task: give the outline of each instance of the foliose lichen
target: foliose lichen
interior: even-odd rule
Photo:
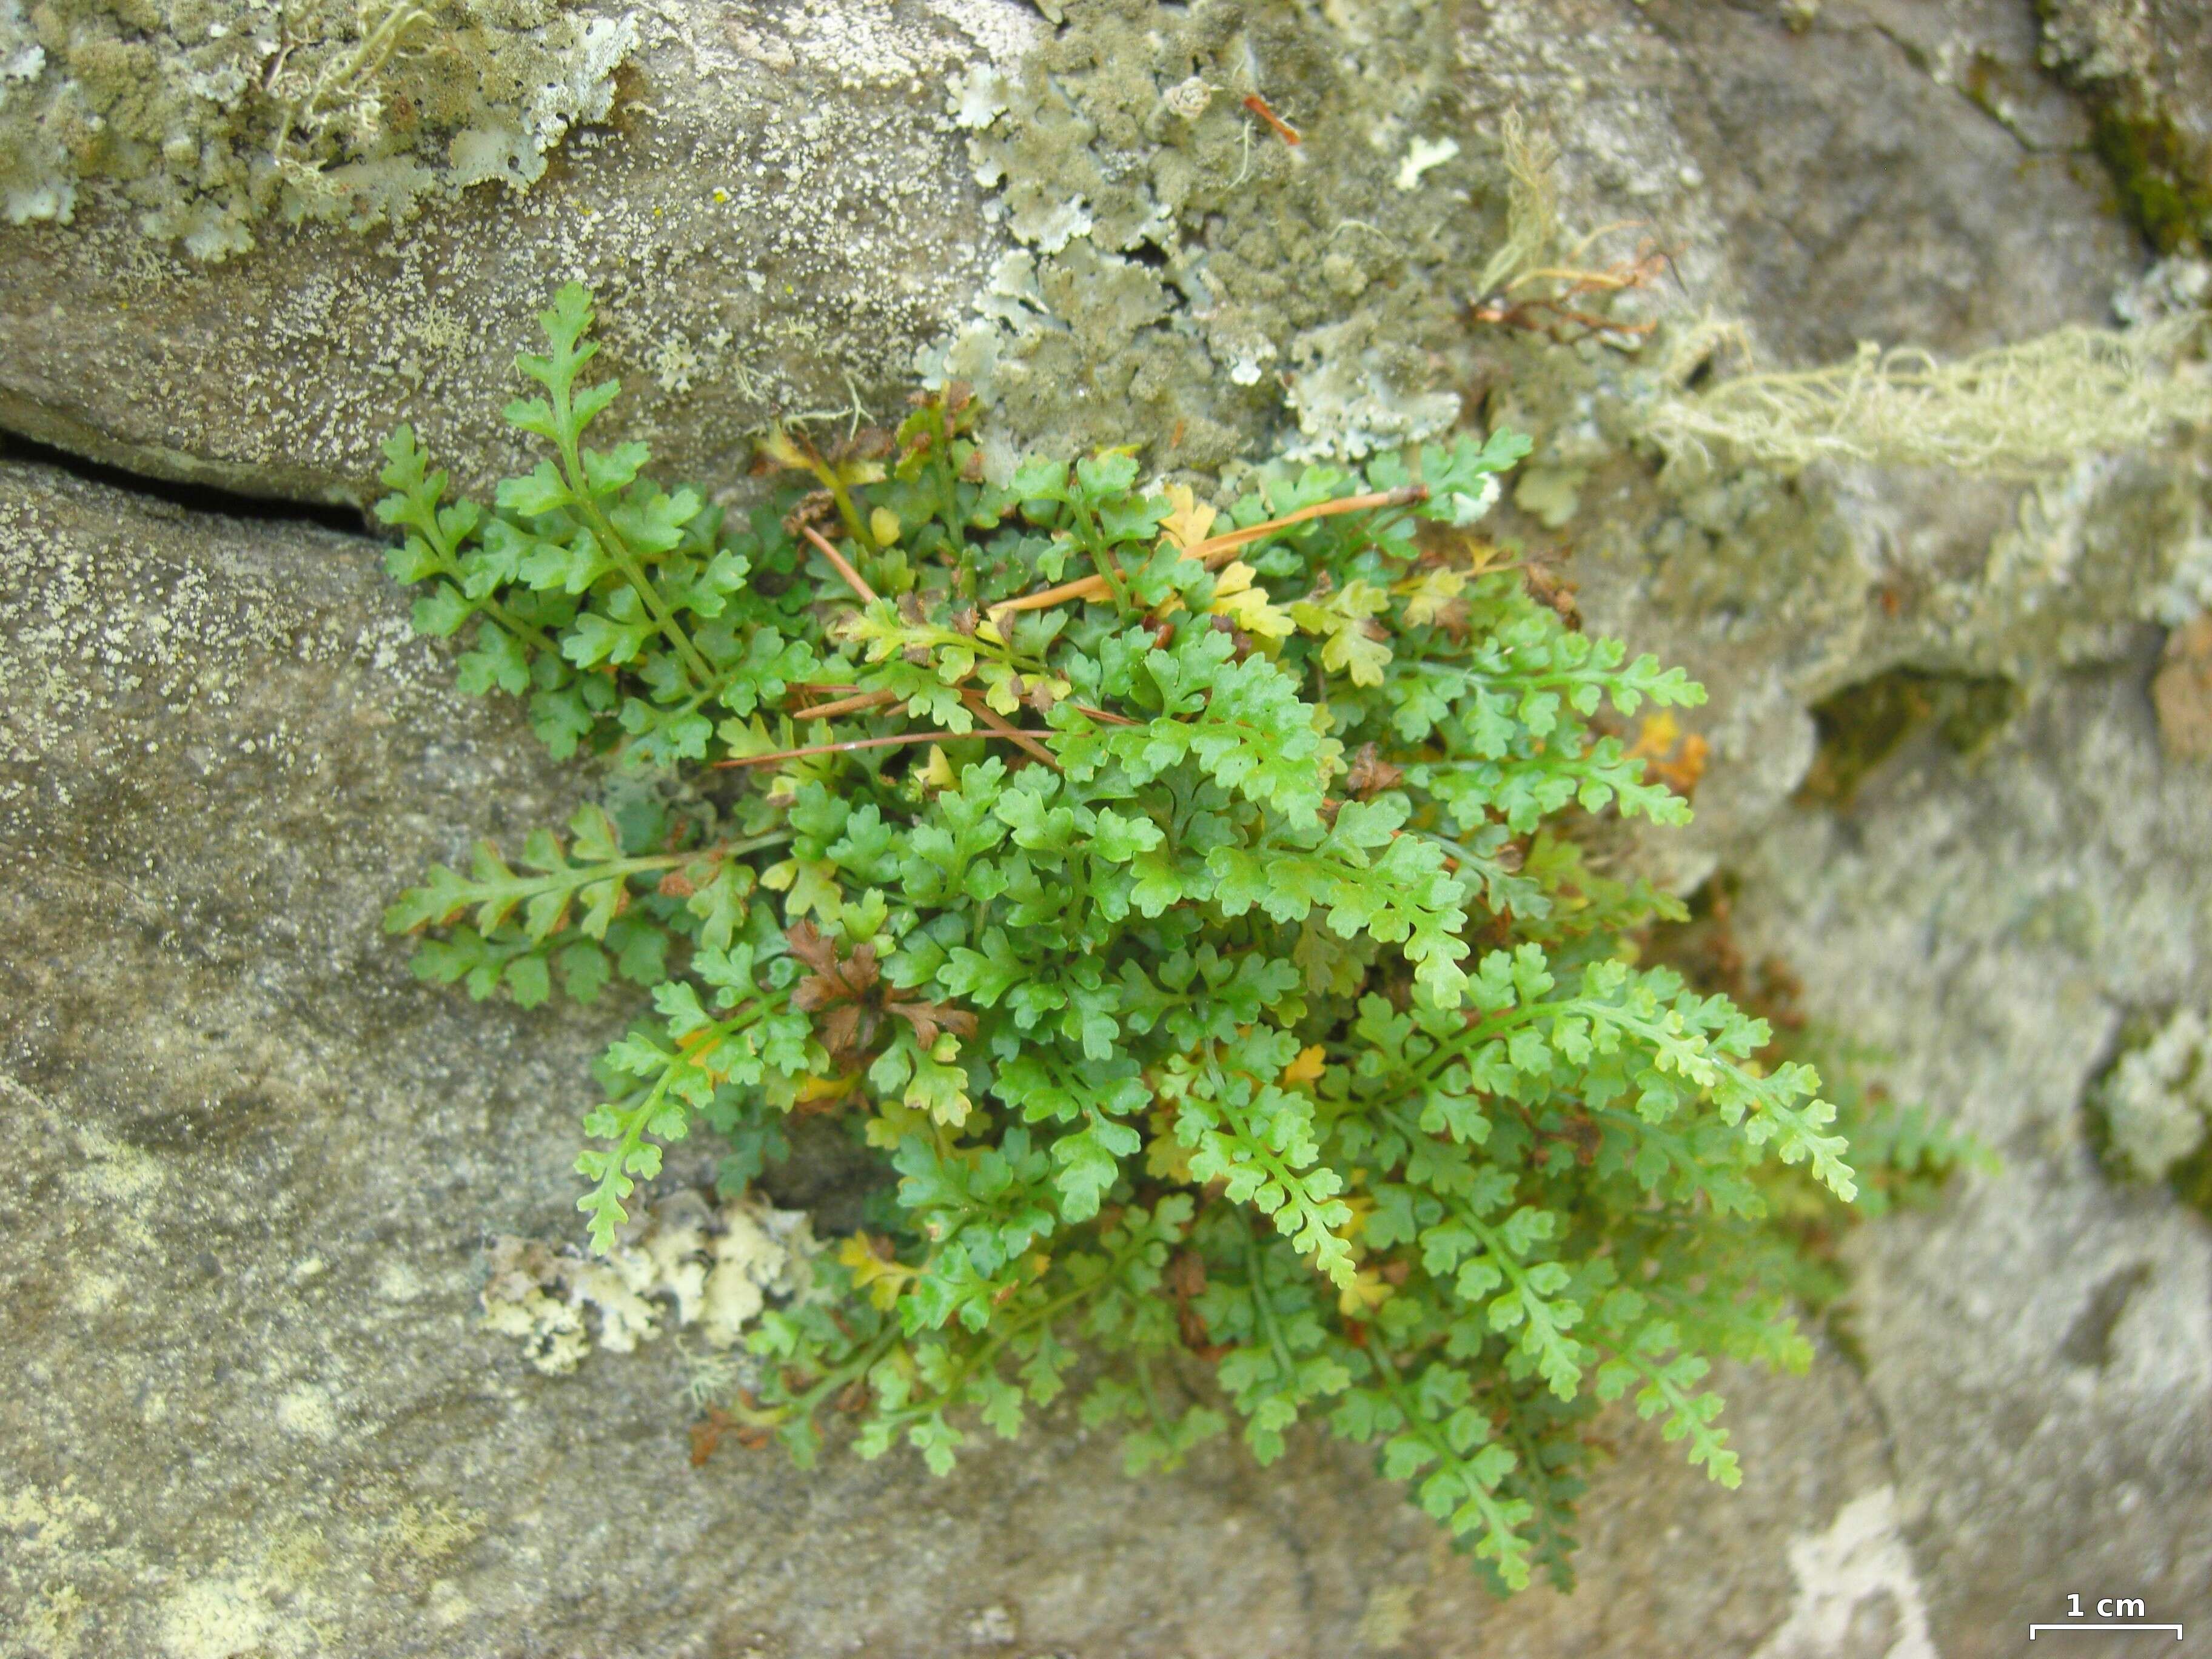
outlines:
[[[615,72],[638,43],[633,17],[576,9],[555,0],[0,0],[0,210],[11,222],[70,219],[83,190],[112,188],[133,206],[143,230],[210,261],[250,249],[257,221],[333,221],[358,228],[407,219],[423,198],[495,180],[520,191],[544,173],[547,154],[574,125],[605,118],[613,104]]]
[[[966,132],[976,175],[1015,242],[968,321],[921,356],[925,380],[964,380],[986,392],[1006,427],[1047,447],[1070,449],[1169,434],[1158,462],[1207,470],[1258,448],[1302,459],[1358,458],[1441,432],[1462,412],[1454,376],[1464,282],[1498,238],[1471,118],[1451,88],[1453,34],[1441,8],[1407,0],[1355,9],[1200,3],[1185,10],[1095,0],[1066,7],[1064,27],[1013,71],[980,64],[949,84],[947,112]]]
[[[2142,1181],[2166,1180],[2203,1148],[2212,1128],[2212,1033],[2203,1013],[2184,1006],[2135,1045],[2125,1049],[2098,1087],[2096,1098],[2103,1111],[2106,1164],[2122,1176]]]
[[[685,1190],[665,1197],[629,1226],[605,1257],[590,1257],[532,1239],[501,1236],[491,1246],[489,1275],[482,1297],[485,1328],[519,1338],[535,1368],[551,1376],[573,1371],[593,1347],[626,1353],[664,1334],[665,1326],[697,1330],[712,1352],[731,1349],[773,1297],[781,1301],[804,1294],[811,1279],[810,1262],[817,1250],[806,1212],[779,1209],[750,1194],[711,1209],[697,1193]]]

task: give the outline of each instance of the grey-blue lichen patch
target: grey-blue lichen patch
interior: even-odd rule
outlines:
[[[424,198],[495,180],[520,191],[543,175],[548,153],[574,125],[605,118],[613,103],[615,71],[638,44],[633,17],[575,9],[553,0],[0,0],[0,210],[11,222],[70,219],[82,190],[104,186],[121,192],[148,235],[178,241],[196,258],[215,260],[252,247],[257,220],[339,222],[358,228],[405,221]]]
[[[1015,68],[977,64],[948,82],[946,112],[967,137],[976,180],[994,192],[988,208],[1016,242],[967,321],[922,355],[925,377],[975,382],[1024,441],[1060,447],[1163,438],[1156,459],[1170,466],[1212,467],[1253,451],[1354,458],[1437,433],[1461,416],[1465,279],[1499,232],[1483,149],[1453,87],[1455,47],[1449,7],[1405,0],[1350,9],[1201,2],[1184,10],[1101,0],[1067,5],[1064,28]],[[1257,98],[1298,140],[1292,143],[1251,100]]]
[[[2212,1130],[2212,1037],[2203,1013],[2184,1006],[2136,1045],[2127,1048],[2099,1086],[2095,1096],[2104,1112],[2109,1162],[2123,1175],[2155,1182],[2199,1150]]]

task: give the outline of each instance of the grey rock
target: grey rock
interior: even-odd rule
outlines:
[[[2099,143],[2119,171],[2132,208],[2148,234],[2164,247],[2212,246],[2212,17],[2191,0],[2052,0],[2045,7],[2045,58],[2087,89],[2098,106]]]
[[[742,471],[749,432],[775,414],[892,407],[906,386],[913,353],[976,289],[996,244],[940,106],[948,69],[1018,46],[1036,21],[1008,0],[941,0],[934,5],[840,8],[777,4],[655,8],[639,15],[641,45],[607,125],[570,133],[544,178],[524,194],[482,188],[374,237],[328,226],[261,227],[253,252],[206,265],[149,240],[114,194],[88,188],[72,223],[0,227],[0,426],[143,473],[299,500],[357,501],[374,487],[379,440],[408,418],[472,486],[497,476],[517,452],[497,413],[514,392],[514,353],[538,344],[532,318],[563,279],[590,282],[608,304],[604,364],[629,382],[628,434],[652,441],[667,465],[693,477]]]
[[[588,1054],[622,1017],[526,1013],[415,984],[375,918],[393,888],[468,837],[550,818],[573,782],[539,763],[518,720],[453,695],[435,651],[413,641],[371,544],[326,532],[170,510],[39,468],[0,466],[0,1111],[19,1163],[0,1200],[0,1344],[17,1364],[0,1401],[0,1619],[12,1655],[225,1659],[295,1655],[945,1656],[1018,1637],[1020,1651],[1122,1656],[1550,1655],[1650,1643],[1658,1650],[1743,1653],[1834,1591],[1800,1555],[1855,1504],[1902,1562],[1875,1402],[1831,1352],[1806,1378],[1724,1377],[1747,1484],[1722,1492],[1624,1413],[1590,1509],[1583,1568],[1595,1593],[1493,1602],[1400,1494],[1316,1433],[1267,1471],[1222,1448],[1140,1487],[1062,1410],[939,1482],[903,1452],[872,1466],[834,1453],[814,1474],[731,1444],[690,1468],[679,1358],[667,1341],[546,1379],[477,1316],[488,1234],[568,1235]],[[1917,1607],[1909,1562],[1890,1589]]]
[[[1676,251],[1681,285],[1693,304],[1749,319],[1764,351],[1792,366],[1844,356],[1862,337],[1958,351],[2104,315],[2112,284],[2136,258],[2130,237],[2105,209],[2109,186],[2082,153],[2082,121],[2037,65],[2030,9],[2005,0],[1910,6],[1878,0],[1823,0],[1805,28],[1788,27],[1785,7],[1744,4],[1646,6],[1583,0],[1560,6],[1481,0],[1468,8],[1462,40],[1472,95],[1486,112],[1516,101],[1559,134],[1570,221],[1585,228],[1631,218]],[[1975,100],[1973,65],[1990,65],[2022,86],[2017,100],[2040,112],[2031,139],[1991,117]]]
[[[1540,0],[1387,9],[1389,87],[1338,52],[1296,159],[1215,93],[1188,135],[1153,111],[1197,63],[1101,48],[1144,33],[1136,9],[1073,4],[1052,33],[1020,6],[665,8],[642,21],[641,81],[606,131],[574,135],[530,195],[470,198],[380,240],[296,230],[219,267],[174,264],[97,202],[71,226],[0,229],[0,424],[146,472],[305,499],[357,500],[386,427],[404,416],[477,489],[517,457],[495,416],[545,291],[572,273],[599,287],[627,422],[678,472],[733,483],[749,428],[775,410],[890,408],[915,349],[958,329],[1015,250],[1067,329],[1007,348],[1009,436],[1065,447],[1189,425],[1190,461],[1263,455],[1297,426],[1288,386],[1227,378],[1252,341],[1316,374],[1379,316],[1420,345],[1386,363],[1388,389],[1532,431],[1550,492],[1486,528],[1572,557],[1591,624],[1686,664],[1713,688],[1698,823],[1660,866],[1680,885],[1729,869],[1743,939],[1792,963],[1814,1014],[1893,1051],[1892,1084],[1994,1142],[2006,1170],[1855,1236],[1849,1332],[1864,1375],[1826,1346],[1809,1378],[1728,1380],[1747,1487],[1718,1493],[1628,1424],[1587,1505],[1584,1592],[1492,1604],[1356,1456],[1311,1442],[1267,1472],[1218,1452],[1139,1491],[1062,1414],[937,1483],[905,1456],[805,1474],[732,1445],[689,1468],[679,1358],[667,1342],[545,1380],[474,1321],[487,1236],[567,1237],[587,1059],[618,1018],[479,1006],[411,982],[374,916],[427,859],[556,817],[581,781],[543,766],[518,720],[456,696],[358,539],[172,509],[33,467],[0,465],[0,1105],[23,1169],[0,1193],[0,1344],[28,1383],[0,1395],[0,1628],[33,1655],[684,1655],[1705,1653],[1798,1659],[2016,1652],[2022,1624],[2094,1583],[2192,1618],[2212,1604],[2206,1416],[2212,1401],[2212,1243],[2203,1218],[2096,1169],[2081,1103],[2124,1022],[2212,998],[2206,769],[2160,752],[2147,690],[2164,627],[2202,603],[2205,454],[2092,459],[2039,489],[1868,471],[1664,477],[1636,439],[1637,360],[1466,324],[1461,287],[1498,229],[1501,174],[1485,135],[1516,104],[1558,132],[1571,222],[1638,219],[1680,252],[1669,307],[1740,313],[1771,362],[1811,364],[1870,337],[1961,350],[2104,315],[2142,255],[2085,151],[2091,118],[2038,58],[2090,6],[1971,0],[1740,4]],[[2011,680],[2027,711],[1972,755],[1919,732],[1842,808],[1789,805],[1814,756],[1812,707],[1895,666]],[[1012,185],[984,191],[946,89],[995,64],[1036,100],[1048,52],[1067,104],[988,129]],[[1457,132],[1463,153],[1396,191],[1402,147],[1327,129],[1330,107]],[[1256,162],[1234,202],[1193,185],[1155,236],[1122,221],[1196,165],[1239,165],[1248,130]],[[1079,177],[1124,234],[1046,245],[1054,190]],[[1240,9],[1261,43],[1289,38],[1289,8],[1194,8],[1175,25],[1231,52]],[[1213,258],[1241,315],[1197,317],[1174,261]],[[2210,109],[2169,53],[2176,108]],[[1387,230],[1299,240],[1349,214]]]
[[[572,275],[599,288],[610,326],[605,361],[630,387],[619,418],[677,473],[719,481],[743,470],[745,434],[774,413],[891,411],[919,348],[993,392],[1010,441],[1060,448],[1170,435],[1159,464],[1208,467],[1291,445],[1353,451],[1435,429],[1492,377],[1487,336],[1465,325],[1474,276],[1502,228],[1503,177],[1491,134],[1512,105],[1557,131],[1569,220],[1582,229],[1631,222],[1600,250],[1620,258],[1642,236],[1674,248],[1683,296],[1750,319],[1761,346],[1797,361],[1839,355],[1864,336],[1960,349],[2100,315],[2134,250],[2078,140],[2079,113],[2033,61],[2033,29],[2009,0],[1973,0],[1943,13],[1834,0],[1801,33],[1770,7],[1638,7],[1627,0],[1407,0],[1335,21],[1303,7],[1206,4],[1162,16],[1092,0],[1053,32],[1013,0],[939,0],[895,7],[664,7],[641,15],[635,85],[604,127],[574,132],[527,194],[476,191],[372,240],[336,228],[264,229],[256,252],[210,267],[170,256],[91,190],[73,225],[0,228],[0,425],[136,471],[297,498],[359,499],[375,472],[374,443],[397,418],[414,418],[470,484],[495,477],[516,453],[497,416],[544,295]],[[1243,109],[1237,93],[1258,76],[1310,129],[1294,150]],[[2028,117],[2001,122],[1972,100],[1995,64]],[[1400,182],[1415,147],[1449,138],[1459,151]],[[1213,92],[1195,117],[1176,112],[1196,64]]]
[[[2033,15],[2008,0],[1957,0],[1939,7],[1844,0],[1798,9],[1747,5],[1644,6],[1581,0],[1565,9],[1498,0],[1465,11],[1461,46],[1470,101],[1490,115],[1516,106],[1559,135],[1564,216],[1576,228],[1636,221],[1608,246],[1646,237],[1676,252],[1656,315],[1741,318],[1764,368],[1808,368],[1848,356],[1861,339],[1960,352],[2110,317],[2115,291],[2138,272],[2141,247],[2110,210],[2110,185],[2086,151],[2087,118],[2040,63]],[[1558,524],[1508,507],[1493,532],[1570,558],[1592,626],[1691,665],[1712,694],[1694,725],[1715,756],[1691,830],[1651,849],[1658,868],[1681,887],[1695,884],[1765,823],[1803,778],[1815,738],[1808,707],[1897,665],[2037,680],[2073,661],[2108,659],[2197,545],[2203,485],[2170,459],[2084,459],[2072,473],[2034,488],[1942,474],[1821,467],[1794,479],[1740,465],[1698,478],[1655,470],[1637,412],[1655,392],[1648,359],[1587,343],[1571,350],[1493,328],[1467,346],[1482,415],[1538,439],[1531,465],[1573,485],[1573,509]]]
[[[1503,234],[1506,191],[1496,134],[1515,108],[1558,139],[1563,216],[1576,234],[1611,227],[1583,256],[1601,267],[1656,246],[1674,253],[1666,307],[1746,317],[1761,349],[1790,363],[1844,356],[1864,337],[1960,350],[2101,316],[2137,253],[2131,232],[2110,213],[2081,110],[2039,64],[2033,17],[2008,0],[1930,9],[1835,3],[1798,31],[1770,5],[1637,6],[1630,0],[1402,0],[1343,15],[1285,6],[1069,7],[1067,27],[1010,74],[975,76],[956,90],[977,169],[1004,197],[1017,249],[951,343],[942,367],[984,387],[1018,440],[1060,447],[1147,441],[1156,465],[1212,468],[1235,455],[1361,453],[1431,431],[1528,368],[1507,329],[1469,326],[1478,275]],[[1247,86],[1279,98],[1304,126],[1292,148],[1237,102]],[[1176,103],[1194,79],[1220,92],[1188,117]],[[1425,171],[1406,173],[1417,153],[1447,140],[1456,149]]]
[[[1847,812],[1792,811],[1744,854],[1734,917],[1747,950],[1779,952],[1804,979],[1813,1014],[1893,1054],[1883,1071],[1899,1095],[1971,1127],[2005,1159],[2001,1174],[1972,1179],[1944,1210],[1863,1230],[1855,1240],[1851,1320],[1890,1433],[1900,1507],[1923,1569],[1941,1652],[1953,1658],[2016,1652],[2027,1620],[2055,1616],[2076,1585],[2146,1597],[2162,1619],[2197,1613],[2212,1592],[2212,1227],[2161,1187],[2117,1187],[2098,1171],[2082,1103],[2128,1013],[2203,1007],[2212,987],[2212,855],[2203,832],[2212,809],[2212,769],[2164,759],[2145,689],[2154,656],[2142,636],[2118,666],[2052,683],[2014,727],[1978,757],[1962,759],[1927,733],[1869,779]]]

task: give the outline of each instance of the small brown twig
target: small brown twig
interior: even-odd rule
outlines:
[[[865,603],[874,603],[880,597],[836,548],[810,525],[801,525],[801,534],[812,542],[845,581]]]
[[[717,769],[739,769],[826,754],[874,749],[921,742],[960,741],[961,738],[938,729],[805,746],[756,756],[726,759],[714,763]],[[969,733],[970,738],[998,734],[1007,737],[1047,738],[1055,734],[1049,731],[1017,731],[1010,727],[1005,733]]]
[[[853,713],[900,702],[900,698],[892,691],[878,690],[850,696],[832,702],[793,710],[794,718],[809,720],[827,719],[836,715]]]
[[[850,683],[798,683],[790,687],[791,691],[811,694],[849,694],[838,702],[793,710],[794,718],[814,720],[853,712],[898,701],[894,693],[884,690],[864,692]],[[1081,703],[1072,705],[1086,716],[1107,724],[1127,726],[1143,723],[1127,716]]]
[[[1648,336],[1657,327],[1655,320],[1632,324],[1597,316],[1542,298],[1530,298],[1507,307],[1478,306],[1472,313],[1477,322],[1516,326],[1534,332],[1547,333],[1561,343],[1572,343],[1560,338],[1556,331],[1564,325],[1573,325],[1585,331],[1582,337],[1609,333],[1641,338]],[[1548,319],[1537,316],[1539,312],[1550,313]]]
[[[1656,322],[1627,323],[1577,309],[1569,302],[1588,294],[1613,294],[1649,288],[1673,264],[1674,252],[1668,248],[1647,241],[1634,258],[1602,270],[1544,267],[1523,272],[1496,293],[1477,301],[1471,313],[1477,322],[1514,326],[1544,334],[1565,344],[1559,331],[1568,325],[1584,331],[1578,339],[1607,333],[1642,339],[1655,331]],[[1565,284],[1554,294],[1511,299],[1514,291],[1536,280]],[[1602,231],[1583,240],[1586,245]]]
[[[1027,754],[1057,771],[1060,769],[1060,764],[1051,752],[1030,734],[1018,730],[1006,722],[974,690],[963,690],[961,694],[961,702],[998,735],[1013,742]]]
[[[994,621],[1004,614],[1051,607],[1069,599],[1106,596],[1109,591],[1101,576],[1092,574],[994,605],[988,612]]]
[[[1413,484],[1390,490],[1372,492],[1315,503],[1276,519],[1205,539],[1182,550],[1182,557],[1197,560],[1213,570],[1227,564],[1238,550],[1290,526],[1320,517],[1413,504],[1427,499],[1430,492],[1425,484]],[[1051,607],[1073,599],[1091,599],[1106,597],[1109,591],[1102,576],[1093,574],[993,605],[988,612],[994,621],[1004,614]]]
[[[1273,111],[1266,100],[1256,93],[1247,94],[1242,100],[1244,107],[1261,118],[1287,145],[1297,146],[1302,143],[1301,135]]]
[[[1239,549],[1285,527],[1316,518],[1417,504],[1428,499],[1430,493],[1426,484],[1416,483],[1389,490],[1372,492],[1315,503],[1280,517],[1241,529],[1207,538],[1185,551],[1185,557],[1197,557],[1210,568],[1220,568]]]

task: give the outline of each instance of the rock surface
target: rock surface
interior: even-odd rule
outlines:
[[[1334,1659],[1351,1652],[1540,1656],[1624,1648],[1745,1652],[1835,1589],[1816,1547],[1847,1507],[1887,1566],[1869,1587],[1917,1620],[1920,1591],[1897,1536],[1880,1420],[1863,1383],[1832,1353],[1807,1378],[1728,1380],[1747,1485],[1723,1493],[1630,1421],[1589,1518],[1583,1571],[1602,1594],[1492,1602],[1401,1498],[1340,1449],[1314,1440],[1267,1472],[1221,1448],[1140,1488],[1063,1413],[938,1482],[905,1454],[871,1467],[840,1455],[811,1475],[732,1445],[690,1468],[680,1368],[668,1342],[546,1379],[477,1315],[486,1234],[571,1232],[569,1159],[592,1049],[621,1018],[526,1014],[415,984],[374,919],[396,885],[471,835],[550,817],[563,793],[514,719],[454,696],[363,541],[160,508],[37,467],[0,466],[0,850],[17,875],[0,893],[0,1101],[23,1164],[0,1204],[0,1343],[21,1368],[0,1404],[0,1618],[14,1658],[292,1659],[292,1655],[911,1656],[981,1652]],[[1816,1564],[1793,1576],[1793,1539]]]
[[[374,488],[378,441],[404,417],[472,484],[498,476],[515,453],[498,411],[514,394],[514,352],[537,343],[532,317],[564,279],[591,282],[608,304],[607,362],[632,383],[629,425],[681,471],[736,474],[750,456],[744,434],[775,412],[890,408],[908,385],[912,355],[980,286],[994,241],[941,105],[949,70],[1018,49],[1037,21],[1009,0],[939,0],[929,5],[771,4],[659,8],[639,16],[641,40],[607,125],[571,133],[541,180],[520,195],[487,186],[374,236],[328,226],[262,228],[253,252],[206,264],[149,239],[112,193],[87,189],[71,225],[0,226],[0,427],[141,472],[297,500],[356,501]]]
[[[1894,1054],[1884,1071],[1899,1092],[1970,1126],[2005,1158],[2002,1174],[1972,1182],[1942,1214],[1904,1217],[1857,1236],[1853,1323],[1888,1431],[1901,1513],[1922,1565],[1940,1651],[1952,1658],[2018,1651],[2019,1626],[2059,1606],[2051,1586],[2109,1583],[2179,1619],[2212,1607],[2212,1231],[2164,1188],[2116,1187],[2100,1173],[2081,1103],[2130,1011],[2206,1007],[2212,993],[2212,769],[2163,757],[2146,689],[2156,659],[2148,641],[2118,665],[2055,682],[1986,751],[1966,759],[1926,732],[1867,781],[1848,811],[1789,812],[1747,856],[1735,918],[1748,949],[1779,952],[1814,987],[1824,1017]]]
[[[413,417],[470,483],[495,476],[514,452],[497,416],[544,293],[571,275],[599,287],[611,325],[606,361],[631,387],[622,416],[678,472],[714,478],[742,470],[744,434],[772,414],[894,406],[920,345],[949,341],[951,369],[990,387],[1015,438],[1064,448],[1182,431],[1160,463],[1209,466],[1289,441],[1352,452],[1448,423],[1486,361],[1461,319],[1504,216],[1495,123],[1515,104],[1558,131],[1567,220],[1580,229],[1631,223],[1602,246],[1615,258],[1644,236],[1676,252],[1681,295],[1751,319],[1761,346],[1790,360],[1837,356],[1864,336],[1962,348],[2101,315],[2134,248],[2087,147],[2087,119],[2036,65],[2034,21],[2018,0],[1965,0],[1935,12],[1886,0],[1832,0],[1797,32],[1773,8],[1608,0],[1401,0],[1335,21],[1293,6],[1200,5],[1182,16],[1092,0],[1055,32],[1016,0],[947,0],[846,8],[786,2],[650,10],[609,125],[571,133],[544,179],[520,196],[479,189],[385,234],[264,228],[253,253],[203,265],[144,238],[132,214],[88,188],[74,224],[0,227],[0,425],[141,471],[301,499],[358,499],[374,475],[376,442],[396,418]],[[1309,128],[1293,149],[1245,111],[1237,94],[1273,88]],[[1188,119],[1170,96],[1194,80],[1210,90]],[[2002,121],[1971,100],[1990,83],[2005,88]]]
[[[0,1344],[29,1382],[0,1395],[0,1631],[33,1656],[930,1655],[1758,1654],[1763,1659],[1960,1659],[2007,1651],[2071,1589],[2150,1597],[2156,1617],[2212,1618],[2212,1229],[2161,1188],[2121,1187],[2099,1169],[2082,1103],[2130,1018],[2212,1006],[2212,773],[2153,712],[2160,638],[2212,602],[2206,452],[2081,462],[2039,487],[1883,473],[1662,475],[1638,437],[1638,359],[1467,322],[1468,288],[1504,219],[1496,125],[1510,105],[1555,131],[1570,225],[1637,219],[1677,254],[1664,310],[1741,314],[1769,361],[1812,364],[1870,337],[1963,350],[2106,314],[2145,257],[2091,150],[2103,113],[2044,68],[2117,19],[2186,41],[2190,8],[1994,0],[1474,0],[1440,6],[1188,8],[960,1],[746,4],[657,8],[609,127],[573,134],[530,194],[468,197],[380,240],[301,229],[216,266],[175,260],[95,200],[69,226],[0,228],[0,425],[149,474],[302,500],[358,500],[384,429],[404,416],[473,485],[513,464],[497,412],[543,295],[571,274],[599,288],[625,422],[678,472],[732,481],[769,412],[890,409],[918,348],[985,342],[1010,437],[1062,446],[1183,430],[1171,467],[1298,444],[1328,387],[1346,419],[1440,407],[1532,431],[1540,448],[1495,533],[1565,552],[1593,624],[1688,665],[1715,694],[1696,723],[1714,756],[1674,877],[1731,872],[1741,937],[1790,961],[1814,1014],[1891,1049],[1893,1085],[1996,1145],[2006,1170],[1856,1236],[1845,1343],[1807,1378],[1731,1382],[1746,1489],[1718,1493],[1630,1425],[1588,1505],[1583,1594],[1492,1604],[1358,1459],[1315,1443],[1267,1472],[1218,1453],[1139,1492],[1063,1416],[937,1483],[908,1457],[804,1474],[732,1445],[690,1468],[680,1359],[666,1342],[546,1380],[475,1321],[487,1237],[571,1233],[569,1155],[604,1018],[522,1013],[415,985],[374,919],[428,858],[557,817],[579,781],[541,764],[519,722],[456,696],[362,541],[281,520],[231,520],[0,461],[0,1108],[27,1168],[0,1195]],[[1863,748],[1852,790],[1792,804],[1822,742],[1829,769],[1898,670],[1936,701],[1996,686],[1997,714],[1966,734],[1925,718]],[[2187,52],[2143,57],[2171,120],[2212,125]],[[1240,110],[1262,88],[1304,131],[1295,152]],[[1416,137],[1460,143],[1397,188]],[[1194,76],[1212,87],[1194,122],[1164,102]]]
[[[2087,89],[2096,110],[2098,148],[2113,167],[2133,212],[2161,246],[2212,246],[2212,17],[2190,0],[2053,0],[2045,8],[2046,58]]]

